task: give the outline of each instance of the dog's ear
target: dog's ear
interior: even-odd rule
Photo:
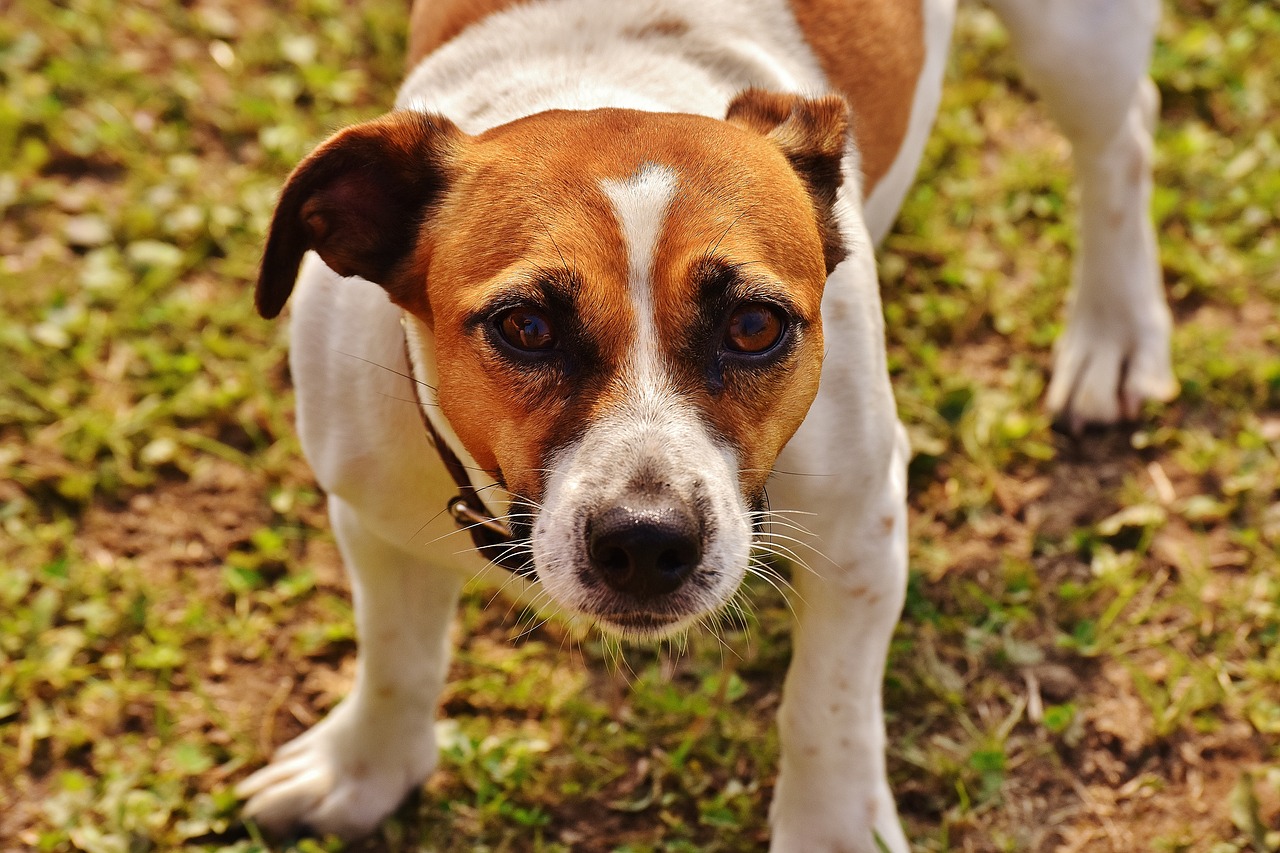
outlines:
[[[749,88],[736,95],[727,108],[726,120],[765,136],[779,148],[808,189],[817,217],[828,275],[845,256],[846,252],[834,212],[838,189],[843,182],[842,160],[849,142],[850,114],[848,104],[842,97],[832,94],[814,98]]]
[[[282,191],[271,224],[255,293],[256,310],[265,318],[278,316],[293,289],[302,257],[308,249],[314,249],[331,269],[343,276],[357,275],[384,287],[395,302],[406,305],[422,298],[411,273],[421,228],[429,209],[447,188],[458,151],[466,137],[455,125],[440,116],[409,111],[398,111],[346,129],[326,140],[293,171]]]

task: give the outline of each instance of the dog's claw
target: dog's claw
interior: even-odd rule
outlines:
[[[243,814],[271,835],[280,836],[301,828],[350,840],[369,834],[400,802],[409,791],[425,779],[434,767],[436,750],[430,722],[423,720],[419,729],[388,734],[387,727],[369,724],[357,725],[349,704],[344,703],[321,723],[279,749],[270,763],[241,782],[236,789],[239,796],[249,799]]]
[[[1179,386],[1172,372],[1169,345],[1171,324],[1164,304],[1157,304],[1142,314],[1147,322],[1139,329],[1113,317],[1103,320],[1094,315],[1084,314],[1073,316],[1057,345],[1053,375],[1046,393],[1046,405],[1058,426],[1077,436],[1090,426],[1106,426],[1137,420],[1147,401],[1165,402],[1176,396]]]

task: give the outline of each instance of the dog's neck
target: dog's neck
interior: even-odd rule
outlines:
[[[823,88],[822,74],[794,23],[766,12],[771,4],[761,4],[762,14],[725,18],[716,0],[697,4],[660,2],[623,4],[600,16],[595,0],[564,0],[554,3],[519,5],[474,25],[427,56],[408,77],[397,98],[397,107],[441,112],[471,134],[544,110],[612,107],[721,116],[733,95],[750,85],[782,91],[816,91]]]

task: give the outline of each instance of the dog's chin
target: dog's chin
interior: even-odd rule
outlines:
[[[657,642],[686,631],[708,614],[689,615],[680,617],[664,614],[641,612],[624,612],[626,613],[590,614],[588,616],[603,633],[631,642],[640,643],[648,643]]]

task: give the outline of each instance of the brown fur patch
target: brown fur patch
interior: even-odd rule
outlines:
[[[921,0],[790,0],[794,15],[831,84],[849,100],[854,116],[854,134],[861,150],[866,196],[891,166],[907,133],[916,85],[925,61],[923,8]]]

